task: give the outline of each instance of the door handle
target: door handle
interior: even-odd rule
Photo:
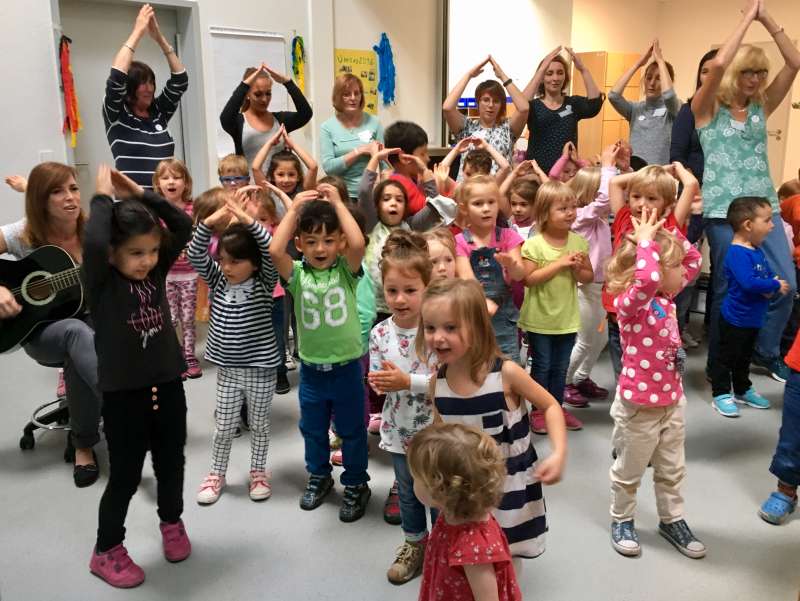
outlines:
[[[782,132],[781,128],[776,130],[768,130],[767,132],[768,136],[771,136],[775,137],[776,141],[780,141],[782,139],[781,136]]]

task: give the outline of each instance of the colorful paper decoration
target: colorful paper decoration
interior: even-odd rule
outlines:
[[[378,91],[381,93],[384,106],[388,106],[395,102],[395,81],[396,75],[392,49],[387,35],[384,31],[381,35],[379,44],[372,47],[378,56],[379,70],[379,76]]]
[[[73,41],[66,36],[62,35],[60,41],[59,58],[65,109],[65,117],[62,129],[62,133],[70,132],[70,146],[75,149],[77,142],[77,132],[82,128],[79,111],[78,101],[73,78],[70,55],[70,45]]]
[[[302,36],[295,36],[292,40],[291,44],[292,70],[295,82],[299,89],[305,93],[305,65],[306,57],[304,47],[304,42]]]

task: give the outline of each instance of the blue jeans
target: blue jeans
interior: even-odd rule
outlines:
[[[800,486],[800,372],[792,370],[785,386],[782,420],[777,447],[769,469],[780,481],[795,487]]]
[[[560,334],[542,334],[527,332],[529,347],[532,351],[532,362],[531,375],[539,384],[550,392],[559,404],[563,404],[564,389],[566,382],[566,375],[572,350],[576,337],[576,333]]]
[[[277,369],[277,375],[287,375],[287,370],[285,362],[286,356],[286,343],[284,331],[284,309],[285,305],[284,300],[285,297],[274,298],[272,313],[272,323],[280,358],[280,363]]]
[[[368,457],[367,431],[364,421],[364,403],[363,378],[360,358],[341,365],[327,366],[331,368],[323,370],[323,366],[301,362],[299,396],[301,414],[299,427],[304,439],[306,471],[313,475],[329,475],[332,471],[328,433],[332,412],[334,416],[335,431],[342,440],[343,468],[341,483],[346,486],[362,484],[370,480],[367,473]]]
[[[791,314],[794,295],[797,288],[794,263],[780,216],[776,214],[773,218],[774,227],[762,244],[761,248],[765,254],[771,269],[789,284],[791,290],[785,295],[776,294],[771,300],[764,325],[761,329],[756,343],[755,354],[768,359],[779,357],[781,336]],[[726,219],[707,219],[705,229],[710,249],[711,261],[715,268],[712,273],[713,299],[711,307],[711,318],[709,326],[709,347],[707,363],[707,371],[717,361],[719,349],[719,336],[718,321],[722,302],[727,292],[727,281],[724,268],[724,259],[733,238],[733,231]]]
[[[428,532],[426,510],[425,506],[416,498],[413,488],[413,478],[408,466],[406,455],[398,453],[390,453],[395,471],[395,476],[398,486],[398,492],[400,504],[401,522],[406,539],[411,542],[418,542],[424,539]],[[438,512],[431,507],[431,526],[435,522]]]
[[[621,372],[622,366],[622,354],[620,332],[618,322],[614,319],[608,318],[609,353],[615,377],[615,381],[617,381]]]

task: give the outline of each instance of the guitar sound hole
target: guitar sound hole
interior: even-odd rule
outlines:
[[[52,292],[50,283],[46,281],[44,277],[34,277],[28,283],[26,289],[27,294],[34,300],[41,301],[46,299],[51,296]]]

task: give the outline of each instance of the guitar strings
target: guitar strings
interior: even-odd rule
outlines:
[[[27,291],[32,293],[45,291],[49,288],[55,288],[55,291],[60,291],[63,287],[63,283],[69,286],[77,284],[76,277],[79,277],[80,267],[76,267],[45,277],[30,284],[26,288]],[[22,287],[20,286],[10,290],[15,297],[22,292]]]

